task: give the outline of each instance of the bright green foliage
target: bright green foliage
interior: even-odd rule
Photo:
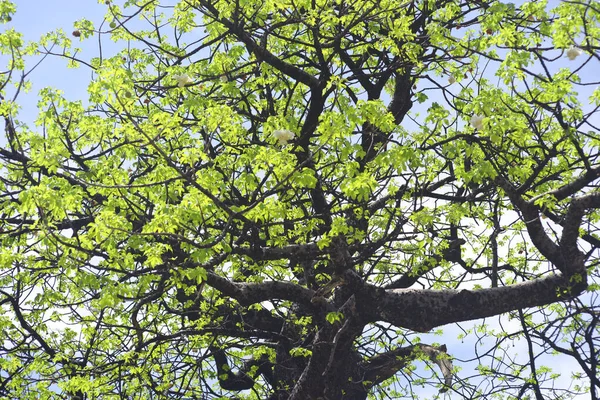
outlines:
[[[184,0],[168,8],[159,1],[108,1],[104,19],[86,15],[73,22],[74,38],[59,29],[28,45],[8,24],[1,34],[0,112],[5,122],[0,161],[0,397],[25,399],[222,398],[274,399],[419,397],[418,385],[451,391],[453,398],[488,398],[494,392],[508,398],[564,398],[599,390],[598,235],[599,118],[600,4],[596,2],[407,1],[337,0]],[[452,346],[426,346],[427,352],[414,351],[415,331],[425,332],[442,325],[509,313],[519,328],[510,332],[485,325],[466,325],[459,339],[473,342],[485,336],[492,356],[480,356],[476,377],[460,376],[450,386]],[[60,48],[67,67],[89,69],[88,99],[66,99],[59,87],[40,90],[36,121],[21,121],[18,100],[29,87],[30,56],[54,53]],[[576,387],[551,386],[557,373],[533,352],[575,356],[582,373],[572,379]],[[76,47],[93,47],[100,40],[119,50],[80,60]],[[0,0],[0,20],[7,25],[16,9],[10,1]],[[505,352],[514,342],[528,345],[524,361]],[[435,367],[423,376],[411,362],[423,359]],[[294,135],[287,141],[276,138],[283,131]]]

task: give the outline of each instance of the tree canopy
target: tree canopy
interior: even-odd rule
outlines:
[[[600,5],[597,1],[521,2],[446,0],[257,0],[105,1],[106,17],[75,20],[72,33],[58,29],[29,44],[9,24],[20,13],[9,0],[0,0],[2,62],[0,111],[5,127],[0,149],[0,397],[24,399],[319,399],[418,398],[417,386],[430,386],[429,396],[443,398],[598,398],[600,394],[600,316],[598,262],[600,203],[599,117]],[[88,99],[68,99],[57,87],[40,90],[36,121],[21,118],[19,105],[40,57],[62,58],[66,67],[89,70]],[[577,371],[560,375],[550,355],[577,365]],[[478,363],[476,374],[460,372],[466,359]],[[468,355],[452,346],[461,340],[473,344]],[[427,332],[437,332],[439,340],[421,340]],[[94,57],[82,57],[79,48],[96,51]],[[510,348],[518,344],[521,359]]]

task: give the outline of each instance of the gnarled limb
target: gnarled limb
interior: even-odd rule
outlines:
[[[378,315],[373,317],[372,321],[382,320],[398,326],[422,332],[429,331],[435,327],[450,323],[483,318],[518,309],[544,305],[578,295],[586,288],[581,285],[574,286],[569,279],[561,275],[554,275],[548,277],[509,286],[477,290],[428,290],[402,289],[388,290],[377,300],[379,311]]]
[[[253,358],[245,362],[237,373],[232,372],[229,366],[228,360],[224,350],[212,346],[210,350],[214,358],[218,374],[219,385],[225,390],[240,391],[249,389],[254,386],[256,376],[252,376],[250,372],[254,367],[258,367],[257,371],[257,375],[262,374],[269,383],[273,384],[272,368],[273,364],[269,360],[266,354],[261,355],[257,360]]]
[[[301,304],[309,306],[314,295],[314,291],[293,283],[276,281],[272,281],[260,283],[239,283],[233,282],[214,273],[208,271],[207,276],[207,284],[228,296],[235,299],[241,304],[246,306],[268,300],[277,299],[289,300]]]
[[[396,374],[399,370],[403,369],[407,364],[424,354],[432,361],[438,365],[444,377],[444,387],[439,392],[446,392],[451,385],[452,381],[452,363],[450,359],[447,355],[447,349],[445,345],[436,347],[423,343],[399,348],[388,352],[376,355],[364,363],[361,367],[365,369],[365,381],[371,382],[370,386],[375,386]]]

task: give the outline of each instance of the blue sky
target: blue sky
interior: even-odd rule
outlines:
[[[91,19],[97,27],[103,20],[107,6],[91,0],[16,0],[17,11],[12,20],[4,27],[12,28],[23,34],[25,41],[37,41],[43,34],[62,28],[69,36],[74,29],[74,22],[83,18]],[[19,120],[29,123],[33,121],[37,114],[37,94],[42,88],[50,86],[62,90],[67,98],[72,100],[76,99],[85,100],[87,96],[87,85],[90,80],[90,71],[84,68],[74,69],[66,69],[67,61],[63,59],[49,57],[29,75],[29,80],[32,84],[32,89],[26,96],[20,95],[18,102],[22,108]],[[74,45],[82,49],[80,54],[85,60],[98,55],[98,42],[94,39],[88,39],[83,41],[73,38]],[[107,35],[103,37],[103,52],[116,51],[119,47],[109,40]],[[27,67],[32,67],[40,58],[34,57],[28,59]],[[4,58],[0,58],[1,64],[5,65]]]

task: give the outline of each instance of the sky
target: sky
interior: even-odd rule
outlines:
[[[43,34],[56,29],[62,29],[69,34],[73,31],[74,22],[84,17],[93,21],[96,27],[103,21],[107,6],[92,0],[16,0],[18,9],[11,22],[4,27],[12,28],[24,34],[24,39],[36,41]],[[18,118],[31,126],[37,115],[37,92],[44,87],[49,86],[61,89],[67,98],[72,100],[79,99],[84,101],[87,97],[87,84],[91,78],[88,69],[66,69],[66,59],[51,58],[43,61],[41,65],[31,73],[29,78],[33,85],[31,92],[19,97],[22,110]],[[475,357],[474,344],[471,339],[463,341],[456,339],[461,330],[454,326],[446,329],[443,336],[428,334],[419,335],[424,343],[447,343],[450,354],[465,361]],[[564,358],[544,358],[562,372],[578,371],[578,366],[570,359]],[[90,39],[80,42],[82,58],[87,59],[97,55],[98,41]],[[494,326],[499,327],[502,320],[504,329],[511,330],[521,329],[515,322],[497,318],[488,320]],[[470,376],[475,374],[476,362],[460,362],[456,363],[463,369],[462,376]],[[105,54],[118,51],[121,47],[112,43],[106,35],[101,46]],[[526,349],[521,341],[515,348],[515,352],[526,356]],[[436,391],[428,387],[423,390],[423,395],[431,396]],[[593,71],[590,69],[582,75],[591,79]],[[463,323],[467,328],[474,326],[477,322]],[[6,58],[0,57],[0,65],[4,68]],[[34,64],[37,60],[29,59],[30,65]],[[451,399],[452,395],[448,393],[444,398]],[[478,344],[482,349],[486,345]],[[557,68],[564,64],[558,63]]]
[[[41,36],[51,31],[61,29],[72,38],[73,44],[81,49],[79,56],[86,60],[98,55],[98,39],[79,40],[71,35],[74,30],[74,23],[83,18],[91,20],[97,28],[103,22],[107,7],[104,3],[92,0],[16,0],[17,11],[5,28],[12,28],[21,33],[26,41],[38,41]],[[29,124],[37,117],[37,94],[43,87],[53,87],[63,91],[67,99],[74,100],[87,100],[87,85],[90,80],[90,72],[85,68],[67,69],[67,60],[58,58],[47,57],[28,77],[32,85],[30,93],[19,95],[19,104],[22,108],[18,119]],[[102,50],[105,55],[114,53],[122,48],[122,44],[116,44],[108,39],[108,35],[103,35]],[[39,57],[30,57],[27,64],[30,68],[39,61]],[[0,56],[2,69],[6,65],[5,58]]]

